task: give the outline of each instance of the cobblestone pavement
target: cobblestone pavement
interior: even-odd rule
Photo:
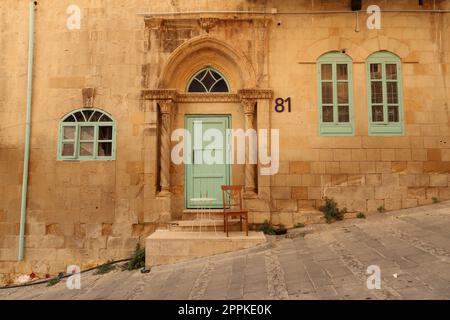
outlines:
[[[0,290],[0,299],[450,299],[450,201],[438,204],[393,212],[373,214],[366,219],[353,219],[326,225],[315,225],[304,235],[299,229],[290,234],[291,238],[271,238],[269,244],[250,250],[231,253],[174,265],[154,268],[148,275],[139,272],[117,271],[104,275],[82,274],[82,290],[67,290],[64,281],[51,288],[44,285],[17,289]],[[368,290],[366,283],[369,276],[366,272],[369,265],[380,266],[382,280],[380,289]]]

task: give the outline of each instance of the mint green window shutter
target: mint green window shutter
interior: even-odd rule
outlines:
[[[318,88],[318,94],[319,134],[325,136],[345,136],[354,135],[354,119],[353,96],[352,61],[350,57],[345,54],[338,52],[331,52],[323,55],[317,60]]]
[[[369,131],[369,135],[382,136],[404,135],[404,122],[403,99],[401,61],[398,56],[388,52],[382,52],[377,52],[369,56],[366,62],[368,110]]]
[[[75,110],[64,117],[59,124],[58,145],[58,160],[114,160],[116,144],[115,140],[116,132],[116,126],[115,122],[111,116],[105,112],[99,109],[89,108]]]

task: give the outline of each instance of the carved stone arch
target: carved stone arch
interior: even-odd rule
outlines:
[[[324,39],[317,41],[307,48],[307,60],[313,61],[317,61],[321,56],[327,53],[334,52],[342,52],[351,58],[353,61],[359,58],[360,49],[358,45],[350,40],[343,38],[333,38],[329,39]]]
[[[387,51],[398,56],[402,60],[407,59],[411,52],[408,45],[396,39],[391,38],[384,36],[380,36],[374,38],[366,39],[361,45],[361,49],[363,57],[362,58],[364,61],[372,54],[376,52],[383,51]]]
[[[360,43],[356,43],[349,39],[345,38],[340,38],[324,39],[314,42],[307,50],[307,54],[304,59],[311,61],[316,61],[322,55],[331,51],[340,51],[345,50],[345,54],[351,57],[353,61],[364,62],[372,53],[380,51],[388,51],[397,55],[402,59],[406,59],[410,54],[409,46],[398,40],[384,36],[376,36],[378,37],[369,38]]]
[[[207,35],[194,38],[186,42],[179,47],[170,55],[163,68],[160,78],[158,88],[163,89],[168,88],[180,91],[184,91],[187,83],[194,74],[199,70],[205,67],[209,66],[217,70],[222,73],[229,83],[232,92],[237,92],[242,88],[252,88],[256,87],[256,75],[253,67],[249,60],[245,55],[228,44],[216,38]]]

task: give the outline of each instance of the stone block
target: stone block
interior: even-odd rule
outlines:
[[[250,212],[248,213],[249,217],[249,224],[261,224],[265,222],[266,221],[270,221],[271,216],[270,211],[266,212]]]
[[[402,208],[409,208],[416,207],[418,204],[418,200],[416,199],[402,199]]]
[[[383,200],[370,199],[368,200],[367,201],[367,211],[370,212],[378,212],[378,208],[385,205]]]
[[[441,153],[441,149],[427,149],[427,160],[430,161],[442,161]]]
[[[260,199],[246,199],[244,200],[244,204],[245,208],[249,211],[256,212],[265,212],[270,211],[270,207],[268,202],[264,200]]]
[[[296,174],[309,173],[311,172],[311,166],[310,162],[300,161],[292,161],[294,162],[290,162],[290,173]]]
[[[389,211],[394,210],[398,210],[402,208],[402,200],[400,199],[392,199],[388,198],[384,200],[384,205],[386,210]]]
[[[351,161],[352,159],[352,150],[350,149],[337,149],[333,150],[333,160],[336,161]]]
[[[282,212],[293,212],[297,211],[297,201],[295,200],[277,200],[275,201],[276,209],[277,211]]]
[[[391,169],[393,173],[398,173],[406,171],[408,164],[406,161],[395,161],[391,163]]]
[[[306,187],[293,187],[291,191],[292,193],[291,198],[299,200],[299,199],[304,200],[308,199],[308,188]]]
[[[382,181],[381,174],[367,174],[365,177],[365,184],[368,186],[380,186]]]
[[[424,188],[409,187],[407,190],[407,198],[414,199],[426,199],[426,189]]]
[[[286,186],[293,186],[291,187],[297,186],[301,186],[302,184],[302,175],[298,174],[289,174],[291,175],[287,175],[286,180]]]
[[[285,199],[290,199],[291,195],[291,188],[289,187],[274,187],[271,189],[272,197],[272,198],[276,200]]]
[[[444,187],[448,186],[448,175],[446,174],[430,174],[429,179],[430,177],[430,186],[435,187]]]
[[[322,199],[322,189],[319,187],[308,187],[308,199]]]

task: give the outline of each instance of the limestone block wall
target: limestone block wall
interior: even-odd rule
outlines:
[[[152,106],[143,104],[140,98],[145,30],[143,20],[136,17],[137,9],[130,2],[116,1],[76,1],[82,10],[82,26],[80,30],[66,29],[66,7],[74,2],[58,1],[39,1],[36,11],[36,40],[29,185],[25,252],[25,262],[16,263],[20,210],[20,192],[22,177],[25,111],[28,13],[28,1],[7,0],[0,3],[0,63],[0,248],[0,274],[12,273],[21,274],[34,271],[40,274],[61,272],[70,264],[79,264],[82,268],[112,259],[124,258],[134,250],[138,242],[155,230],[161,218],[152,209],[145,212],[144,197],[147,197],[146,205],[153,208],[158,206],[151,203],[155,197],[156,125],[152,117]],[[59,120],[66,114],[83,106],[81,91],[83,87],[95,87],[97,92],[94,105],[112,115],[117,123],[117,152],[115,161],[57,162],[57,137]]]
[[[159,87],[164,66],[173,52],[186,41],[205,34],[206,19],[201,27],[198,19],[165,23],[155,18],[146,24],[139,12],[197,10],[267,10],[276,7],[279,12],[311,10],[348,10],[348,1],[272,0],[188,1],[159,0],[39,1],[36,17],[36,41],[30,173],[27,220],[25,262],[16,263],[20,209],[25,110],[28,1],[2,0],[0,4],[0,276],[0,281],[7,281],[5,274],[38,272],[42,274],[60,272],[69,264],[79,264],[83,267],[128,255],[143,238],[172,217],[163,213],[182,210],[182,169],[172,168],[174,203],[157,197],[158,171],[158,129],[156,104],[141,101],[141,89]],[[273,89],[275,97],[292,98],[292,113],[275,113],[273,100],[264,112],[270,112],[264,125],[280,129],[280,171],[272,177],[258,177],[259,192],[269,203],[252,199],[248,201],[253,221],[261,222],[272,217],[275,223],[292,224],[303,211],[319,207],[324,196],[333,197],[350,211],[374,211],[382,205],[388,210],[409,207],[432,202],[432,198],[450,199],[450,129],[449,125],[450,69],[450,15],[422,13],[382,13],[382,30],[368,30],[365,26],[366,15],[363,11],[359,19],[360,32],[355,32],[355,15],[275,15],[269,24],[263,19],[241,22],[222,20],[208,32],[210,36],[224,41],[244,55],[255,70],[257,87]],[[59,120],[68,112],[82,107],[81,89],[87,87],[96,87],[95,106],[113,115],[117,125],[117,160],[106,162],[57,162],[57,137]],[[374,137],[368,135],[368,118],[364,62],[369,54],[381,50],[389,50],[402,59],[406,135],[397,137]],[[317,81],[315,61],[327,51],[344,50],[353,59],[355,135],[350,137],[322,137],[318,135]],[[67,6],[74,3],[82,9],[81,30],[66,29]],[[370,1],[387,9],[419,9],[417,1]],[[449,1],[425,1],[425,9],[450,9]],[[184,77],[169,84],[182,89]]]
[[[270,46],[270,85],[274,90],[276,97],[291,97],[293,104],[292,111],[289,115],[272,112],[272,128],[280,128],[281,144],[281,164],[279,174],[271,178],[271,193],[274,210],[280,212],[275,221],[289,225],[293,223],[293,212],[314,208],[320,205],[324,196],[335,198],[340,206],[352,211],[374,212],[381,206],[388,210],[410,207],[432,202],[434,197],[442,200],[450,198],[449,178],[450,164],[449,151],[450,141],[448,100],[448,15],[392,13],[382,13],[382,30],[369,30],[364,26],[367,15],[361,14],[359,20],[360,32],[355,32],[356,21],[353,15],[277,16],[278,24],[271,33]],[[405,120],[406,130],[404,137],[376,137],[368,135],[368,118],[366,88],[365,60],[369,54],[380,50],[389,50],[402,58]],[[355,135],[350,137],[320,137],[318,133],[317,78],[315,62],[320,55],[333,50],[343,50],[353,59]],[[405,1],[391,6],[385,1],[371,1],[382,8],[403,9],[418,9],[418,3]],[[347,4],[322,2],[314,5],[314,9],[343,10]],[[311,6],[299,4],[296,10],[311,9]],[[448,3],[441,1],[436,8],[448,8]],[[288,4],[278,6],[279,11],[288,11]]]

